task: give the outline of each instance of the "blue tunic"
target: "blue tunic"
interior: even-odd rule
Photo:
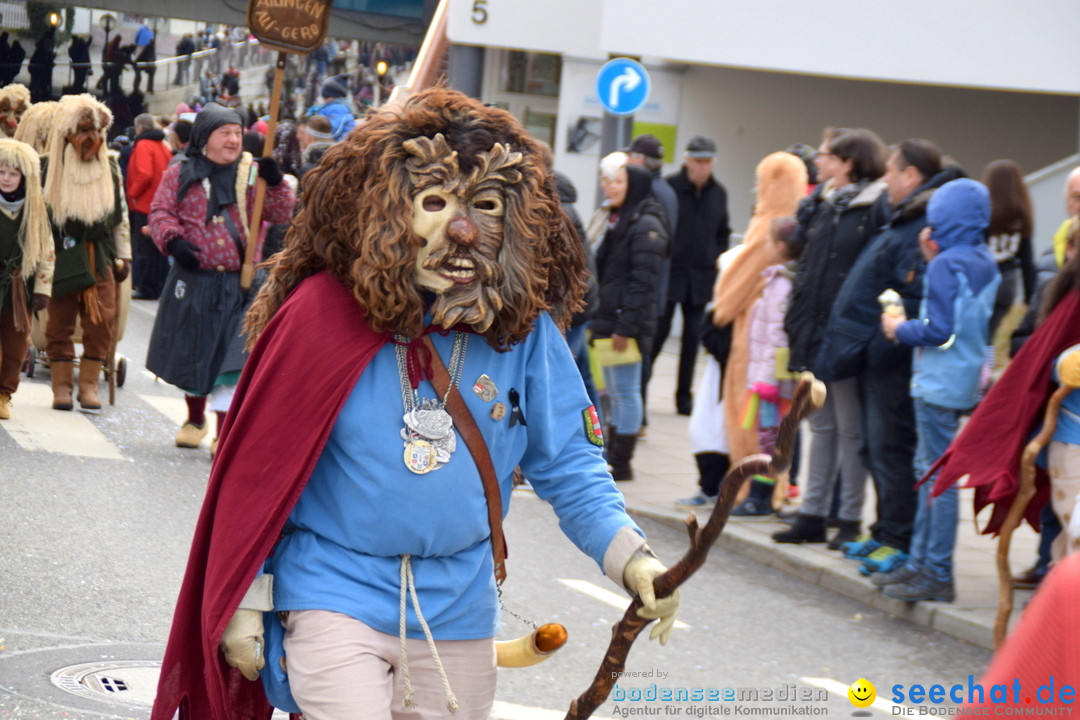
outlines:
[[[352,390],[307,485],[286,524],[285,535],[265,569],[274,574],[275,610],[321,609],[345,613],[386,634],[398,634],[400,555],[410,554],[421,609],[436,640],[480,639],[497,635],[499,618],[485,496],[479,473],[461,437],[449,464],[422,476],[404,467],[401,433],[404,412],[394,345],[389,343],[378,352]],[[487,443],[501,485],[504,516],[508,512],[514,466],[520,465],[539,496],[552,504],[565,535],[600,565],[615,534],[624,526],[641,533],[625,512],[623,498],[610,478],[599,447],[588,441],[589,402],[567,344],[547,314],[541,315],[528,339],[504,354],[493,351],[479,336],[469,336],[460,390]],[[487,403],[471,390],[474,382],[486,373],[498,389],[497,398]],[[449,366],[453,335],[432,335],[443,361]],[[406,616],[408,637],[424,637],[409,602]],[[525,422],[511,427],[513,389]],[[426,380],[419,387],[420,398],[435,398],[434,390]],[[491,417],[495,402],[506,406],[502,420]]]

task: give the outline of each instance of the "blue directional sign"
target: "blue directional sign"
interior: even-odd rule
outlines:
[[[631,115],[642,107],[648,97],[651,87],[651,83],[647,70],[638,62],[629,58],[616,58],[606,63],[599,71],[596,82],[596,91],[601,103],[608,112],[615,115]]]

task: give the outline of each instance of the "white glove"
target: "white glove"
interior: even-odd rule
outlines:
[[[639,550],[628,561],[623,572],[624,586],[631,592],[640,597],[643,607],[637,611],[642,618],[659,620],[650,633],[650,639],[658,638],[662,645],[666,644],[673,628],[680,602],[678,588],[666,598],[656,599],[653,587],[653,579],[668,570],[655,556]]]
[[[259,671],[265,666],[263,628],[263,611],[244,609],[237,610],[223,633],[219,646],[224,655],[227,664],[238,669],[247,680],[254,681],[259,678]]]
[[[223,653],[227,664],[238,669],[247,680],[254,681],[259,678],[259,671],[265,666],[263,612],[267,612],[273,609],[272,574],[261,574],[256,577],[226,628],[219,643],[219,648]]]

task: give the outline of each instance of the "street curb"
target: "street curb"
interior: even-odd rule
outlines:
[[[829,558],[806,546],[777,544],[765,535],[743,526],[741,521],[728,522],[717,541],[717,545],[765,566],[774,568],[804,581],[821,587],[895,617],[926,627],[987,650],[994,650],[993,628],[967,610],[944,603],[932,602],[909,603],[884,596],[869,579],[858,574],[854,563],[838,553]],[[676,510],[668,511],[649,508],[628,508],[629,513],[639,515],[676,529],[685,530],[685,513]]]

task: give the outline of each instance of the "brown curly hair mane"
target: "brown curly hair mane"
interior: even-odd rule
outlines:
[[[543,149],[508,112],[486,106],[458,92],[438,86],[373,113],[344,140],[328,150],[319,165],[306,175],[299,209],[286,236],[284,250],[268,261],[269,277],[245,319],[245,330],[252,345],[291,291],[305,278],[325,269],[352,291],[374,330],[416,337],[422,332],[426,304],[414,279],[416,258],[425,241],[412,229],[414,186],[409,177],[407,141],[441,135],[456,154],[461,173],[467,175],[485,161],[496,142],[521,155],[519,181],[506,185],[505,233],[497,258],[502,271],[494,286],[500,299],[495,319],[482,335],[491,346],[502,351],[526,337],[539,313],[548,310],[560,328],[568,325],[572,314],[581,308],[585,287],[585,262],[581,244],[563,211],[552,176],[543,164]]]

